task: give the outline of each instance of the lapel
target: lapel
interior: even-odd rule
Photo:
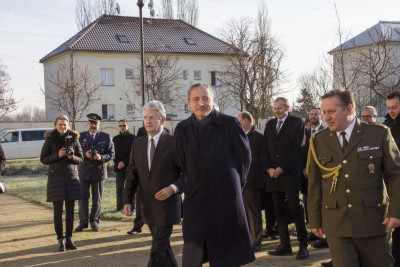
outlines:
[[[359,120],[357,118],[355,124],[349,140],[348,139],[348,144],[344,152],[344,154],[345,156],[351,152],[357,145],[361,140],[362,138],[362,128]]]
[[[152,173],[157,167],[162,159],[160,157],[162,153],[162,151],[165,147],[165,134],[164,129],[163,132],[161,134],[156,147],[155,150],[153,161],[151,168],[149,172],[149,177],[150,177]],[[147,145],[146,146],[147,148]]]
[[[142,165],[143,173],[147,179],[149,175],[149,172],[147,156],[148,150],[147,152],[148,140],[148,135],[141,137],[140,147],[138,147],[139,157],[141,157],[141,162],[145,163]]]

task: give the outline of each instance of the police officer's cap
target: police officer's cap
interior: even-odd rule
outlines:
[[[91,114],[87,114],[88,121],[92,122],[97,123],[100,121],[102,121],[102,119],[98,114],[94,113],[89,113]]]

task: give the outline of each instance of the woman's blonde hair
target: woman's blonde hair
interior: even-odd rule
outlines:
[[[69,124],[69,120],[67,116],[62,114],[60,115],[59,115],[55,118],[54,122],[54,126],[56,126],[58,120],[64,120],[68,122]]]

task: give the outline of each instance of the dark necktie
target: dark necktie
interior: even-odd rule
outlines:
[[[150,140],[150,166],[152,165],[153,157],[154,157],[155,149],[154,139],[152,137]]]
[[[283,120],[278,120],[276,128],[277,132],[278,134],[282,126],[283,122]]]
[[[95,139],[95,134],[91,134],[91,142],[93,143]]]
[[[340,134],[342,137],[342,141],[343,141],[342,145],[342,149],[344,152],[348,144],[348,142],[345,136],[346,136],[346,132],[344,131],[343,130]]]

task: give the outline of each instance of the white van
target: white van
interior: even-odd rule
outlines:
[[[6,160],[11,159],[19,159],[40,157],[41,150],[44,142],[44,133],[49,130],[53,130],[53,128],[32,128],[28,129],[15,129],[5,130],[2,132],[0,132],[0,139],[1,145],[5,153]]]

